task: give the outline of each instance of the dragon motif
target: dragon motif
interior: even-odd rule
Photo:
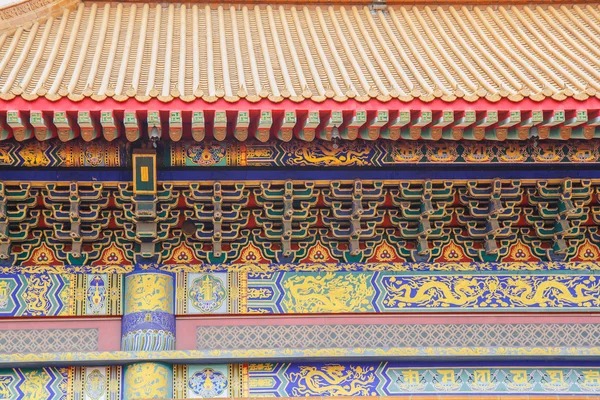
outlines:
[[[375,395],[374,388],[375,378],[374,367],[354,366],[344,366],[337,364],[331,364],[320,367],[310,366],[300,366],[298,372],[293,372],[289,373],[289,378],[291,382],[297,382],[297,386],[292,389],[292,396],[326,395],[329,396],[362,396]]]
[[[334,143],[317,143],[308,145],[300,144],[287,144],[284,148],[286,155],[290,157],[288,161],[289,165],[309,165],[332,166],[346,166],[350,165],[361,166],[369,165],[370,147],[362,143],[353,142],[349,143],[344,142],[338,149],[334,148]]]
[[[575,285],[571,288],[561,282],[550,280],[544,281],[536,285],[517,279],[509,279],[507,294],[515,303],[527,305],[537,305],[541,307],[557,304],[569,304],[585,305],[582,303],[593,302],[598,303],[597,295],[600,285],[597,284],[592,287],[581,283]],[[590,284],[595,281],[595,277],[589,277]],[[590,294],[583,294],[585,290]]]
[[[392,277],[385,281],[384,285],[389,294],[386,299],[387,305],[394,305],[398,307],[414,304],[430,306],[444,305],[465,306],[476,304],[483,290],[480,286],[476,279],[466,279],[460,278],[455,280],[450,284],[440,281],[429,279],[429,280],[405,283],[398,286],[396,277]]]
[[[49,312],[51,304],[48,298],[48,293],[51,287],[52,283],[49,275],[32,275],[29,281],[23,297],[27,305],[27,315],[38,316],[45,315]]]
[[[347,273],[337,274],[330,272],[323,275],[293,275],[288,278],[282,286],[286,289],[283,304],[287,312],[304,313],[327,312],[365,312],[371,309],[370,305],[374,290],[369,281],[370,275]]]
[[[24,398],[31,400],[43,400],[48,398],[48,393],[45,386],[48,382],[50,377],[45,370],[34,370],[24,374],[25,376],[24,382],[21,386],[21,390],[24,394]]]

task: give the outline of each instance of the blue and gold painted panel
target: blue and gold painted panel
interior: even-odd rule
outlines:
[[[250,396],[280,397],[287,396],[390,396],[412,394],[540,394],[568,393],[573,394],[596,394],[600,392],[600,368],[526,367],[519,366],[490,368],[486,366],[468,367],[410,368],[389,363],[350,363],[308,364],[249,364],[244,372],[244,384],[247,380],[247,391]]]
[[[595,276],[549,275],[408,275],[382,272],[351,272],[295,273],[282,272],[278,273],[248,273],[247,313],[328,313],[361,312],[438,311],[455,309],[478,310],[502,310],[506,311],[551,309],[556,310],[578,309],[597,310],[600,306],[600,282]]]
[[[0,277],[0,317],[17,316],[65,316],[88,315],[121,315],[121,276],[109,274],[62,274],[41,274],[21,275],[13,274]]]
[[[49,368],[31,369],[18,369],[0,370],[0,399],[18,399],[41,400],[68,400],[68,395],[69,368]]]

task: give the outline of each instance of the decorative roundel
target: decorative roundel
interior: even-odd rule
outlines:
[[[203,398],[213,398],[217,397],[223,393],[227,387],[228,382],[224,374],[219,371],[216,371],[211,368],[207,368],[196,372],[188,379],[188,385],[194,394]]]

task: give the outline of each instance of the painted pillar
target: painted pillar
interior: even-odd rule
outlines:
[[[136,271],[125,276],[125,295],[124,314],[122,322],[122,334],[121,349],[125,351],[162,351],[175,349],[174,285],[174,280],[171,274],[158,271]],[[172,366],[166,364],[146,362],[129,365],[125,370],[124,398],[128,399],[143,398],[164,398],[172,397]]]

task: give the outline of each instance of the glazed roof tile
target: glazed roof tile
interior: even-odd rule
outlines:
[[[447,101],[463,98],[471,102],[483,97],[493,102],[505,98],[516,101],[526,98],[538,101],[548,98],[562,100],[571,97],[583,99],[600,94],[600,11],[598,4],[550,6],[391,6],[376,11],[362,6],[224,6],[197,4],[114,3],[81,3],[73,10],[66,9],[61,16],[26,24],[0,35],[0,98],[6,100],[19,96],[27,101],[43,96],[53,101],[65,97],[77,101],[90,97],[97,101],[112,97],[120,102],[135,97],[142,102],[155,97],[165,102],[173,99],[215,101],[222,98],[232,103],[240,99],[257,102],[265,98],[277,102],[287,99],[298,102],[308,99],[318,102],[331,98],[340,101],[353,98],[361,102],[375,98],[383,102],[396,98],[404,101],[441,99]]]

